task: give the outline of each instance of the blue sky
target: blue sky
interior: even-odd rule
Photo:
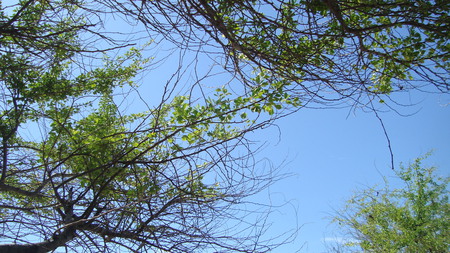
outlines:
[[[383,176],[387,177],[394,186],[398,184],[390,167],[390,155],[383,129],[374,114],[358,111],[349,113],[349,109],[329,110],[302,109],[298,112],[277,122],[280,129],[267,130],[275,137],[270,140],[271,144],[266,148],[265,153],[274,163],[281,163],[284,159],[288,162],[284,167],[284,171],[293,172],[294,176],[279,182],[270,189],[270,195],[279,202],[288,201],[296,208],[295,213],[291,205],[284,207],[282,212],[273,216],[274,225],[271,233],[285,229],[297,223],[302,226],[294,243],[283,246],[273,252],[294,252],[301,247],[301,252],[326,252],[324,241],[335,237],[338,231],[329,225],[329,218],[338,209],[344,205],[345,200],[349,198],[355,190],[383,183]],[[450,176],[450,95],[427,94],[414,92],[401,94],[398,99],[412,99],[421,103],[409,108],[399,108],[402,113],[415,113],[409,116],[402,116],[392,112],[380,113],[390,138],[396,166],[402,162],[406,164],[432,150],[433,154],[423,164],[439,167],[437,173],[444,176]],[[261,139],[269,134],[260,132]]]

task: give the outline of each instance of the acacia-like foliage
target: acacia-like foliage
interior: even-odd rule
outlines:
[[[447,252],[450,248],[448,240],[450,233],[450,205],[448,195],[448,185],[450,178],[441,178],[436,175],[435,168],[426,168],[421,165],[422,158],[418,158],[414,163],[407,167],[401,167],[397,174],[404,184],[404,188],[398,189],[393,189],[388,185],[383,188],[373,187],[358,193],[348,201],[346,206],[333,220],[338,223],[347,242],[343,245],[344,249],[352,251],[377,252]]]

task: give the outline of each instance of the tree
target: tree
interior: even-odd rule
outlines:
[[[150,32],[162,33],[166,38],[183,47],[197,47],[199,43],[216,46],[211,52],[222,51],[226,57],[225,64],[240,76],[248,86],[262,85],[248,69],[264,75],[264,80],[270,82],[283,81],[283,89],[300,98],[304,106],[309,102],[332,105],[347,103],[360,107],[373,107],[371,102],[375,99],[382,102],[388,102],[392,93],[413,90],[448,93],[449,89],[448,77],[449,71],[449,14],[450,4],[446,1],[373,0],[375,1],[295,0],[257,1],[253,0],[237,1],[215,0],[144,1],[140,3],[109,0],[105,4],[129,16],[138,18]]]
[[[86,6],[76,1],[42,1],[24,0],[10,6],[1,6],[0,19],[1,84],[0,135],[1,139],[0,214],[1,252],[47,252],[62,248],[72,251],[113,252],[124,250],[143,252],[185,252],[208,251],[267,252],[281,243],[263,236],[265,229],[264,221],[251,222],[244,217],[256,214],[261,221],[267,214],[258,206],[253,209],[246,198],[262,190],[278,178],[273,169],[256,168],[253,162],[251,144],[246,134],[269,124],[279,115],[274,110],[286,104],[296,104],[297,100],[270,87],[237,96],[231,94],[222,83],[213,93],[198,96],[189,88],[191,95],[183,94],[174,83],[168,82],[159,103],[151,104],[141,112],[130,112],[124,105],[128,95],[139,101],[135,77],[150,66],[149,59],[142,55],[143,50],[132,47],[120,56],[111,57],[127,46],[128,42],[104,49],[92,49],[93,44],[99,44],[99,39],[109,39],[94,29],[93,17],[85,10]],[[183,71],[179,66],[174,75],[181,75]]]
[[[316,1],[214,1],[20,0],[0,5],[0,58],[1,106],[0,111],[1,161],[0,194],[2,242],[12,243],[0,245],[0,251],[22,252],[27,251],[45,252],[61,247],[72,250],[113,251],[123,248],[136,251],[187,252],[206,250],[217,251],[265,252],[281,243],[266,240],[264,222],[249,223],[246,214],[266,215],[259,208],[249,209],[246,197],[258,192],[278,178],[272,168],[258,169],[253,159],[253,146],[247,135],[312,102],[335,105],[343,101],[353,101],[354,105],[370,106],[372,100],[398,90],[421,88],[416,81],[424,80],[444,92],[448,92],[448,31],[447,2],[411,2],[377,1],[373,3]],[[136,81],[141,73],[155,67],[140,45],[145,44],[135,32],[112,33],[106,22],[114,17],[137,26],[144,25],[146,40],[152,39],[154,44],[172,42],[181,58],[157,101],[143,101]],[[213,71],[200,74],[196,59],[188,63],[182,61],[187,53],[209,56],[221,70],[228,73],[231,80],[221,80],[208,90],[201,82],[218,82]],[[144,111],[134,112],[125,105],[131,101],[146,105]],[[184,83],[183,75],[193,76],[194,81]]]
[[[450,207],[448,191],[449,177],[441,178],[435,175],[435,168],[426,168],[421,165],[423,158],[417,158],[415,162],[406,168],[400,167],[396,174],[404,182],[404,187],[399,189],[391,189],[387,184],[383,190],[373,187],[358,193],[347,202],[347,206],[334,218],[334,222],[338,223],[344,232],[344,236],[350,236],[344,246],[344,249],[368,252],[448,252],[450,248],[449,238],[450,234]]]

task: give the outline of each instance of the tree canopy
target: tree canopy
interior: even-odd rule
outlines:
[[[279,178],[273,168],[261,168],[253,158],[254,147],[249,134],[310,103],[335,105],[343,102],[369,108],[374,98],[387,99],[392,92],[435,87],[440,92],[448,92],[448,3],[436,1],[375,1],[371,2],[345,1],[135,1],[19,0],[0,4],[0,75],[1,91],[0,114],[1,161],[0,194],[1,252],[46,252],[62,247],[73,251],[112,252],[122,249],[143,252],[180,252],[209,251],[267,252],[285,241],[265,237],[264,209],[245,201],[247,197],[259,192]],[[219,68],[230,76],[228,80],[214,78],[216,73],[200,70],[199,64],[180,62],[162,88],[161,98],[146,101],[138,88],[149,84],[140,82],[139,76],[158,67],[158,59],[153,62],[146,45],[150,39],[152,44],[171,43],[183,58],[186,52],[210,57]],[[116,17],[131,26],[145,28],[145,33],[111,31],[106,20]],[[183,75],[194,75],[194,81],[181,84]],[[140,102],[145,106],[129,109],[130,96],[133,103]],[[244,218],[257,214],[256,223]]]
[[[435,174],[435,168],[426,168],[421,165],[423,158],[418,158],[415,162],[407,167],[401,167],[396,173],[404,185],[404,188],[392,189],[387,182],[385,188],[373,187],[359,192],[347,202],[347,206],[342,210],[334,220],[342,230],[342,234],[348,239],[344,249],[368,252],[448,252],[450,245],[448,239],[450,235],[450,207],[448,191],[449,177],[442,178]]]
[[[448,15],[450,4],[446,1],[412,1],[398,0],[354,1],[318,0],[206,1],[144,1],[139,5],[132,2],[128,4],[113,0],[108,0],[109,4],[125,14],[137,16],[149,30],[163,33],[166,38],[186,47],[195,46],[200,42],[217,45],[226,56],[228,67],[239,73],[247,85],[261,85],[253,76],[248,74],[247,66],[259,73],[263,73],[267,81],[283,80],[283,87],[293,95],[300,97],[303,103],[312,102],[323,104],[337,104],[344,102],[361,107],[369,105],[375,99],[382,102],[389,99],[389,93],[412,90],[432,91],[449,93],[448,75],[449,71],[449,35],[450,19]]]

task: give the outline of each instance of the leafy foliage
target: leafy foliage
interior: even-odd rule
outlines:
[[[359,193],[348,201],[348,204],[334,221],[344,229],[348,231],[353,240],[346,244],[348,250],[354,248],[370,252],[447,252],[450,248],[448,240],[450,233],[450,208],[448,190],[449,178],[442,179],[434,175],[435,168],[422,168],[421,161],[425,158],[419,158],[408,167],[401,167],[397,174],[404,183],[405,188],[392,190],[387,185],[385,189],[371,188]]]

